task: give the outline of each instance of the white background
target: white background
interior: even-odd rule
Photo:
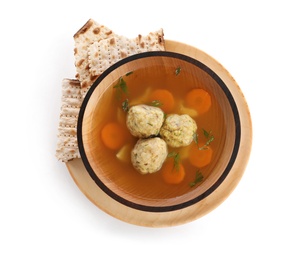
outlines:
[[[1,29],[0,33],[1,99],[0,105],[1,121],[0,134],[1,138],[0,225],[0,259],[171,259],[276,259],[307,259],[306,163],[307,159],[306,123],[307,25],[306,4],[303,0],[213,1],[160,1],[89,1],[20,1],[1,1],[0,11]],[[124,223],[106,214],[90,202],[76,186],[63,163],[57,161],[55,153],[61,94],[61,82],[64,77],[73,78],[75,74],[73,51],[74,46],[73,35],[90,17],[118,33],[132,38],[140,33],[145,35],[150,31],[163,27],[166,39],[176,40],[198,47],[219,61],[235,78],[242,90],[250,107],[253,124],[253,147],[249,163],[241,181],[235,190],[221,206],[202,218],[188,224],[167,228],[145,228]]]

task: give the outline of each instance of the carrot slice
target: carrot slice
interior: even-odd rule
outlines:
[[[185,176],[185,171],[183,166],[180,162],[175,168],[173,159],[168,159],[164,164],[161,170],[163,171],[161,173],[164,181],[169,184],[178,184],[183,181],[183,180]]]
[[[199,114],[202,114],[208,111],[211,106],[211,98],[210,94],[206,91],[202,89],[198,88],[199,89],[193,89],[188,92],[185,99],[186,101],[187,106],[198,111]]]
[[[111,122],[111,123],[106,124],[103,128],[101,132],[101,138],[104,144],[109,148],[113,150],[116,150],[120,148],[125,142],[126,137],[126,133],[124,129],[120,124],[115,122]]]
[[[160,108],[166,113],[167,113],[171,112],[174,107],[175,103],[175,101],[172,93],[169,91],[165,89],[157,89],[153,91],[150,96],[150,101],[159,101],[161,104]]]
[[[210,163],[212,159],[213,151],[211,147],[210,146],[206,147],[206,149],[199,150],[199,148],[200,147],[203,147],[204,144],[199,144],[199,147],[196,145],[194,143],[190,150],[189,156],[189,160],[191,164],[199,168],[206,166]]]

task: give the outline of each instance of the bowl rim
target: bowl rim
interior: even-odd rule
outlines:
[[[241,139],[241,123],[238,108],[231,92],[223,81],[213,70],[203,63],[190,56],[180,53],[172,51],[150,51],[129,56],[113,64],[100,75],[89,89],[81,105],[78,118],[77,129],[77,138],[80,156],[87,172],[100,189],[106,193],[109,197],[122,204],[131,208],[147,212],[169,212],[185,208],[193,205],[204,199],[214,192],[223,182],[230,172],[236,160],[239,151]],[[187,201],[173,205],[165,206],[150,206],[132,202],[117,194],[106,186],[95,173],[91,166],[86,154],[83,143],[82,131],[82,127],[84,115],[87,105],[94,91],[104,78],[108,76],[113,71],[119,67],[129,62],[155,56],[159,56],[175,58],[183,60],[205,71],[217,84],[225,94],[231,108],[234,119],[235,127],[235,137],[234,146],[232,150],[232,153],[223,172],[219,178],[215,181],[211,187],[196,197]]]

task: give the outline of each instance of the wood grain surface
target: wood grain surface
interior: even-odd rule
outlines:
[[[114,217],[126,222],[137,225],[151,227],[161,227],[179,225],[192,221],[201,217],[210,212],[224,201],[234,189],[240,180],[243,174],[248,161],[251,150],[252,142],[252,126],[250,113],[244,97],[239,87],[233,78],[223,66],[214,59],[204,52],[191,46],[178,42],[166,40],[166,50],[183,54],[191,57],[205,64],[218,75],[227,86],[236,104],[240,120],[241,128],[241,138],[236,159],[232,167],[225,180],[208,196],[196,203],[190,206],[176,210],[161,212],[153,212],[141,210],[127,206],[113,199],[100,188],[94,181],[88,173],[81,159],[75,159],[66,163],[68,169],[72,177],[80,189],[97,207]],[[111,81],[119,77],[115,75]],[[234,125],[229,130],[234,131]],[[230,142],[229,147],[233,146]]]

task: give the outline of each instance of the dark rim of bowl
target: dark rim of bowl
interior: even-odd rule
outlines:
[[[167,212],[182,209],[190,206],[204,199],[217,189],[227,176],[232,168],[238,154],[241,136],[241,126],[239,114],[236,104],[232,95],[226,85],[219,76],[208,67],[206,65],[195,59],[185,55],[173,52],[165,51],[153,51],[133,55],[119,61],[111,66],[101,74],[89,89],[82,103],[79,114],[77,128],[77,133],[78,145],[81,157],[81,158],[88,173],[98,186],[109,196],[115,200],[127,206],[138,210],[152,212]],[[235,131],[235,141],[231,157],[224,171],[220,177],[208,190],[196,197],[188,201],[174,205],[166,206],[149,206],[131,202],[115,193],[106,186],[98,177],[93,170],[88,160],[84,149],[82,137],[82,126],[84,114],[87,104],[94,90],[105,77],[111,72],[122,65],[131,61],[138,60],[149,57],[153,57],[154,56],[162,56],[180,59],[190,63],[198,67],[206,72],[214,79],[224,92],[230,104],[234,117],[236,130]]]

